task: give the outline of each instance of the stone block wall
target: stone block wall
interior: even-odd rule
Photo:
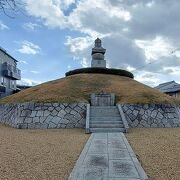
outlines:
[[[20,128],[64,128],[84,128],[86,123],[86,111],[87,103],[38,103],[28,102],[30,103],[14,104],[10,104],[0,105],[0,123],[7,124],[13,127]],[[173,105],[167,104],[163,105],[153,104],[121,104],[122,109],[124,113],[129,126],[133,128],[136,127],[180,127],[180,105]]]
[[[17,127],[17,123],[19,119],[20,111],[20,105],[18,104],[14,104],[8,105],[10,104],[6,104],[4,105],[0,105],[0,123],[7,124],[13,127]]]
[[[127,120],[129,127],[180,127],[180,105],[160,104],[162,105],[156,104],[121,104],[122,108]]]
[[[0,105],[0,122],[6,124],[7,124],[13,127],[22,128],[84,128],[85,126],[86,112],[86,103],[69,103],[71,104],[65,103],[37,103],[29,102],[31,103],[13,104]]]

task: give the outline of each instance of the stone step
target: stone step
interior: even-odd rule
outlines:
[[[119,117],[120,115],[121,114],[113,113],[98,113],[94,114],[90,114],[90,117],[109,117],[107,118],[114,117]]]
[[[94,106],[92,107],[91,105],[90,110],[90,118],[89,122],[90,128],[90,132],[125,132],[124,125],[123,123],[118,109],[117,106]]]
[[[102,124],[92,123],[94,124],[90,124],[90,128],[124,128],[124,125],[122,124]]]
[[[119,112],[117,111],[98,111],[94,112],[90,111],[90,116],[93,116],[91,117],[96,116],[104,116],[109,117],[116,116],[120,116]]]
[[[116,109],[118,107],[116,106],[91,106],[91,109],[108,109],[106,108],[111,109]]]
[[[116,117],[110,116],[112,117],[107,117],[93,116],[95,117],[90,116],[90,122],[93,121],[122,121],[121,117],[119,116],[114,116]]]
[[[91,108],[91,111],[118,111],[118,110],[117,106],[116,108]]]
[[[120,116],[120,114],[118,108],[115,106],[96,106],[92,107],[91,105],[90,112],[90,117],[97,116],[101,116],[99,117],[104,116],[108,117],[115,116]]]
[[[91,109],[92,111],[96,110],[101,111],[112,110],[113,111],[114,110],[115,111],[119,109],[115,106],[112,107],[114,108],[108,107],[94,107],[93,109],[91,105]]]
[[[90,132],[94,133],[95,132],[125,132],[125,129],[123,128],[90,128]]]
[[[90,124],[123,124],[123,122],[121,121],[92,121],[91,119]]]

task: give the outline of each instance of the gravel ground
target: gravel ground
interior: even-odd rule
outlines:
[[[67,179],[87,140],[89,136],[84,133],[84,130],[78,129],[70,129],[48,130],[24,130],[14,129],[0,124],[0,180],[59,180],[63,180]]]
[[[180,128],[166,128],[162,129],[158,128],[154,129],[150,128],[146,129],[147,128],[138,128],[134,129],[130,129],[130,131],[126,136],[128,140],[135,152],[143,167],[148,175],[150,180],[180,180]]]
[[[67,179],[89,136],[81,129],[69,129],[47,130],[22,130],[11,128],[0,124],[0,180],[52,180],[63,180]],[[135,129],[130,129],[130,132],[126,136],[128,139],[143,167],[151,180],[180,180],[180,128],[152,129],[153,128],[144,129],[137,128]]]

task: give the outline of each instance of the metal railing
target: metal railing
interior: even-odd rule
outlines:
[[[21,71],[17,68],[16,67],[11,65],[6,62],[4,64],[3,62],[2,69],[3,75],[13,79],[17,79],[17,80],[21,79]]]

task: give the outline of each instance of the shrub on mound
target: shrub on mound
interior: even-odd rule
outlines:
[[[128,77],[133,79],[134,77],[134,75],[132,73],[125,70],[120,69],[104,68],[82,68],[80,69],[76,69],[68,72],[67,71],[65,75],[67,76],[76,75],[74,74],[89,73],[96,73],[105,74],[109,74],[123,76]]]

